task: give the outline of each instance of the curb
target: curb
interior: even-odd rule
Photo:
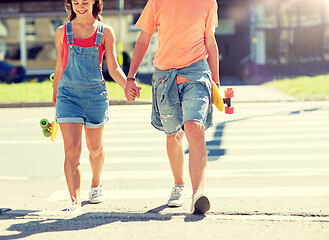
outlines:
[[[0,103],[0,108],[25,108],[44,107],[52,107],[54,106],[52,102],[19,102],[15,103]],[[109,105],[139,105],[150,104],[152,103],[151,100],[146,100],[140,101],[130,102],[123,100],[111,100],[113,101],[109,101]]]
[[[299,102],[325,102],[329,100],[318,100],[296,99],[272,99],[274,100],[268,99],[258,99],[260,100],[254,99],[250,99],[246,100],[236,100],[233,102],[233,106],[235,103],[280,103],[284,102],[288,103]],[[39,108],[46,107],[53,107],[53,103],[51,102],[19,102],[17,103],[0,103],[0,109],[3,108],[34,108],[41,107]],[[151,105],[153,101],[149,100],[130,102],[122,100],[112,100],[114,101],[109,101],[109,105],[111,106],[120,105]]]

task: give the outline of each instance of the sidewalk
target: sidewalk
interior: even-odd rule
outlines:
[[[295,97],[288,96],[280,91],[276,89],[259,85],[241,85],[239,86],[232,86],[234,93],[234,98],[232,99],[233,103],[246,102],[277,102],[292,101],[296,101]],[[17,103],[0,103],[0,108],[7,108],[28,107],[51,107],[53,106],[52,102],[21,102]],[[125,101],[120,101],[110,100],[110,105],[115,105],[138,104],[150,104],[152,99],[148,100],[142,99],[144,100],[137,100],[133,103]],[[223,94],[224,90],[231,86],[222,86],[220,89],[220,93]]]

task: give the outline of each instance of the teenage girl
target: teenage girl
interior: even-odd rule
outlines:
[[[84,125],[87,147],[89,151],[89,158],[93,174],[89,199],[90,203],[98,203],[102,201],[102,188],[100,179],[104,161],[103,138],[104,126],[108,119],[108,92],[102,74],[102,60],[105,53],[109,72],[112,77],[126,92],[127,100],[132,101],[139,96],[139,88],[134,80],[127,83],[126,77],[118,63],[115,51],[115,37],[113,29],[109,26],[101,22],[101,13],[103,6],[102,0],[66,0],[66,8],[69,22],[56,30],[55,40],[57,56],[54,81],[53,102],[56,108],[57,121],[60,125],[64,143],[65,159],[64,170],[69,192],[72,203],[67,210],[77,212],[82,211],[80,196],[81,180],[80,157],[81,153],[82,131]]]

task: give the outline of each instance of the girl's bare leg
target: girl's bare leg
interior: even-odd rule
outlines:
[[[76,202],[77,205],[81,205],[80,195],[81,177],[80,159],[81,153],[82,123],[61,123],[60,126],[63,138],[64,144],[65,155],[64,170],[68,188],[72,202]]]
[[[93,174],[92,183],[92,187],[98,187],[100,184],[100,179],[103,167],[105,156],[105,154],[103,148],[103,137],[104,127],[103,127],[95,129],[91,129],[85,128],[86,141],[89,152],[89,158]]]

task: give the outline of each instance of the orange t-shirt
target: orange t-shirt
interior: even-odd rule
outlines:
[[[152,35],[158,27],[158,48],[153,63],[159,70],[168,70],[173,68],[177,69],[186,67],[200,60],[208,57],[207,49],[205,43],[205,37],[213,35],[218,24],[217,9],[217,4],[216,0],[149,0],[135,26]]]

